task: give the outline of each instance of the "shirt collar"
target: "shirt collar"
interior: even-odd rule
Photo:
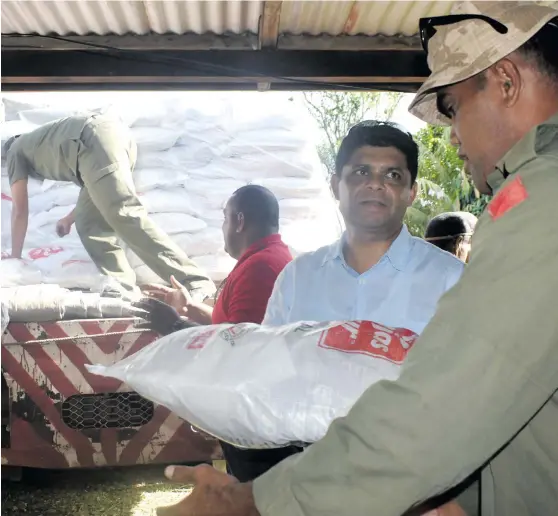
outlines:
[[[236,265],[241,263],[254,254],[271,246],[278,243],[282,243],[282,240],[280,234],[273,234],[262,238],[258,240],[251,245],[246,250],[241,256],[238,261]]]
[[[498,191],[508,176],[514,174],[523,166],[537,157],[549,145],[553,143],[558,126],[558,112],[546,121],[530,130],[524,137],[511,148],[497,164],[496,170],[487,176],[487,182],[494,194]]]
[[[405,270],[410,258],[413,239],[404,223],[400,232],[392,243],[385,255],[393,267],[400,271]],[[343,253],[343,248],[346,241],[346,232],[338,241],[331,245],[322,262],[322,266],[330,261],[339,260],[344,263],[345,259]]]

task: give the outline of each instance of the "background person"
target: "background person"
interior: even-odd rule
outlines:
[[[215,286],[206,274],[151,220],[136,194],[132,174],[135,165],[137,149],[128,127],[118,119],[107,115],[80,115],[66,118],[46,124],[30,132],[6,141],[4,151],[12,196],[12,258],[21,258],[28,224],[28,178],[73,182],[81,187],[76,207],[69,215],[57,223],[58,235],[67,234],[74,220],[81,241],[92,260],[103,274],[114,277],[126,290],[132,291],[136,283],[135,274],[118,242],[119,237],[142,259],[144,263],[165,281],[172,275],[181,283],[187,285],[193,296],[202,299],[215,292]]]
[[[169,304],[181,315],[199,324],[215,324],[248,322],[261,323],[277,276],[292,259],[291,253],[279,235],[279,204],[273,193],[263,186],[247,185],[237,190],[229,199],[224,210],[223,234],[226,252],[238,262],[220,288],[214,309],[204,303],[193,301],[188,292],[173,279],[173,288],[148,286],[147,293]],[[221,441],[221,446],[231,474],[241,481],[253,480],[289,455],[301,449],[293,447],[268,450],[240,449]],[[168,319],[161,317],[160,322],[164,326],[169,326]],[[161,328],[162,334],[167,328]]]
[[[412,204],[417,192],[418,148],[411,135],[390,123],[371,121],[358,124],[352,128],[342,142],[336,158],[336,172],[331,181],[347,229],[339,241],[298,257],[286,267],[277,280],[263,323],[267,325],[280,325],[301,321],[371,320],[393,327],[405,327],[419,334],[433,315],[440,297],[457,282],[463,270],[462,262],[421,239],[412,236],[403,222],[407,208]]]
[[[477,221],[477,217],[470,213],[466,212],[446,212],[438,215],[432,218],[428,224],[425,233],[425,240],[445,251],[454,255],[464,262],[468,262],[471,249],[471,240]]]

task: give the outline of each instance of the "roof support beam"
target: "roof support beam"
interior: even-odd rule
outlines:
[[[395,58],[393,52],[283,51],[273,51],[274,59],[269,59],[270,52],[254,51],[159,51],[155,52],[135,51],[116,52],[86,51],[13,51],[2,49],[2,89],[11,91],[41,89],[61,90],[82,89],[162,89],[170,86],[174,89],[195,89],[196,85],[214,85],[216,89],[266,89],[265,83],[270,83],[272,89],[289,89],[293,90],[349,88],[361,90],[384,85],[386,89],[397,89],[392,86],[399,83],[405,91],[413,91],[429,74],[423,52],[397,52]]]
[[[259,38],[259,48],[264,49],[276,48],[279,35],[281,10],[283,2],[281,1],[264,1],[263,6],[262,14],[260,18],[258,40]]]

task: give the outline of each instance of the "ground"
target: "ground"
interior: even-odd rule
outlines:
[[[1,504],[1,516],[154,516],[156,507],[174,504],[188,493],[188,488],[171,484],[164,479],[162,466],[144,466],[134,468],[118,469],[102,469],[90,471],[74,471],[54,472],[34,471],[26,472],[22,481],[17,483],[2,481]]]

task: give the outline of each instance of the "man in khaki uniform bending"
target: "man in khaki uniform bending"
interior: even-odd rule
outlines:
[[[127,127],[117,119],[106,115],[85,115],[66,118],[45,125],[33,131],[8,141],[4,150],[12,194],[12,258],[21,258],[28,222],[28,204],[27,183],[29,177],[73,182],[82,187],[75,210],[59,222],[57,229],[61,236],[68,233],[75,216],[76,229],[85,248],[102,273],[114,277],[127,289],[132,289],[135,284],[135,275],[116,239],[120,237],[157,275],[167,282],[172,274],[197,297],[203,298],[214,293],[215,288],[211,280],[150,218],[136,195],[132,174],[136,159],[136,146]]]
[[[451,123],[453,140],[480,190],[495,195],[476,227],[470,262],[458,284],[441,298],[438,310],[407,357],[399,380],[376,383],[359,399],[348,415],[335,421],[324,438],[299,455],[287,459],[251,484],[242,484],[207,467],[189,468],[173,467],[166,475],[179,481],[197,484],[192,494],[177,506],[159,511],[161,515],[200,516],[397,516],[423,501],[444,492],[481,470],[480,504],[482,516],[548,516],[558,514],[558,236],[555,225],[558,184],[558,11],[529,2],[466,2],[457,6],[454,13],[468,16],[421,20],[422,36],[432,73],[411,104],[411,111],[425,121]],[[470,515],[477,514],[474,505],[465,507]]]

